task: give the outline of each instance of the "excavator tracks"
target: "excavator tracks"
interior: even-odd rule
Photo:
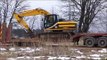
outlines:
[[[71,42],[72,41],[71,38],[73,34],[72,32],[50,32],[52,33],[48,32],[46,33],[41,33],[35,36],[35,38],[31,38],[19,39],[13,39],[9,42],[13,45],[11,46],[22,46],[20,47],[25,46],[31,46],[31,47],[39,45],[44,45],[52,43],[51,44],[51,45],[56,44],[60,44],[64,42]]]
[[[55,42],[60,42],[64,40],[70,40],[73,34],[72,32],[49,32],[47,33],[42,33],[37,36],[41,39],[41,40],[54,42],[57,43]]]

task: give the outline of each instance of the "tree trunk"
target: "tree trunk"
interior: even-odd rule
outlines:
[[[87,33],[89,29],[89,24],[86,23],[83,25],[82,32]]]
[[[78,29],[79,31],[77,32],[81,33],[82,32],[82,28],[81,30],[83,22],[85,13],[85,9],[86,1],[84,0],[82,1],[81,10],[81,15],[79,21],[79,25]]]

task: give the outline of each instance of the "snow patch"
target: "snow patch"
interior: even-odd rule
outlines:
[[[17,49],[15,48],[10,48],[9,51],[15,51]]]
[[[104,49],[98,51],[98,52],[103,53],[107,53],[107,49],[104,48]]]
[[[4,48],[0,48],[0,51],[6,51],[6,49]]]

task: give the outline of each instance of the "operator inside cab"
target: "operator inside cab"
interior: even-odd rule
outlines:
[[[52,26],[56,23],[62,21],[66,20],[65,19],[59,18],[59,16],[55,14],[50,14],[52,15],[46,15],[44,19],[44,27],[47,28],[51,27]]]
[[[50,15],[46,15],[44,19],[44,27],[47,28],[48,28],[55,24],[58,20],[58,19],[56,14],[52,14]]]

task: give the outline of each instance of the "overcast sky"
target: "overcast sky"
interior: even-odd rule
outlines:
[[[30,5],[30,9],[41,8],[46,10],[50,12],[51,14],[52,12],[53,10],[55,14],[58,10],[58,7],[61,2],[58,1],[60,0],[29,0],[26,2]]]

